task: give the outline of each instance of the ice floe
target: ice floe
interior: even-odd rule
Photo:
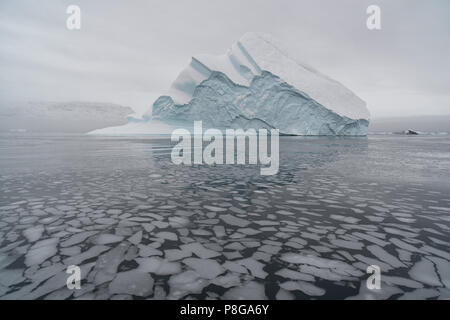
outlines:
[[[303,299],[307,298],[406,299],[450,299],[450,258],[449,249],[450,220],[447,209],[450,205],[450,198],[421,184],[408,185],[373,183],[375,181],[349,181],[326,170],[316,170],[313,162],[308,170],[281,170],[277,177],[265,178],[255,175],[250,168],[232,167],[228,169],[209,167],[165,169],[165,162],[152,158],[159,171],[136,174],[122,170],[105,171],[100,165],[88,174],[80,171],[62,172],[49,176],[42,172],[24,184],[25,177],[0,175],[0,299],[225,299],[250,298]],[[82,266],[82,289],[71,292],[65,286],[68,275],[65,270],[71,265]],[[382,290],[368,290],[366,286],[368,265],[378,265],[381,269]],[[36,187],[42,188],[42,195],[36,196]],[[288,145],[296,139],[287,139],[282,142]],[[320,148],[319,137],[313,148]],[[297,152],[294,163],[298,166]]]
[[[154,281],[152,277],[148,273],[132,270],[133,271],[120,272],[109,285],[109,290],[111,294],[127,294],[141,297],[145,297],[153,293],[153,289]]]
[[[435,265],[428,259],[423,258],[418,262],[410,269],[409,274],[411,278],[418,281],[431,286],[440,286],[442,285],[440,281],[438,276],[435,271]]]
[[[205,248],[202,244],[198,243],[190,243],[188,244],[182,245],[180,246],[181,250],[195,254],[197,256],[202,259],[207,259],[215,257],[222,255],[221,254],[215,251]]]
[[[283,283],[282,284],[281,282],[280,287],[288,291],[300,291],[309,296],[320,296],[324,295],[326,291],[325,290],[314,285],[310,283],[302,281],[288,281]]]
[[[251,281],[239,287],[236,287],[228,290],[223,297],[226,300],[266,300],[267,298],[265,294],[265,289],[263,284],[258,283],[254,281]]]
[[[31,227],[25,230],[24,230],[23,234],[27,239],[30,242],[34,242],[40,239],[45,229],[44,228],[42,225],[36,225],[38,226]]]
[[[217,262],[215,260],[209,259],[188,258],[183,260],[183,263],[192,269],[201,277],[207,279],[212,279],[216,278],[226,270]]]
[[[124,238],[125,237],[112,234],[100,234],[93,242],[99,245],[103,245],[121,242]]]
[[[244,219],[228,214],[224,215],[220,215],[220,219],[222,219],[225,223],[233,226],[237,226],[242,228],[247,226],[251,223],[250,222]]]
[[[204,288],[209,285],[209,280],[204,279],[199,276],[196,272],[191,270],[186,271],[170,277],[168,281],[170,288],[170,292],[167,298],[170,299],[180,299],[184,297],[189,294],[197,294],[201,293]]]
[[[156,257],[150,257],[148,258],[139,258],[135,259],[139,266],[137,269],[138,271],[152,273],[158,275],[169,275],[176,274],[181,272],[181,267],[180,263],[176,262],[170,262],[164,259]]]
[[[405,264],[403,263],[397,258],[386,251],[382,248],[377,245],[372,245],[367,247],[367,251],[368,249],[373,255],[379,259],[395,268],[404,267],[405,267]]]
[[[52,238],[48,239],[42,240],[33,245],[27,253],[25,259],[25,264],[28,266],[39,264],[51,257],[55,255],[57,251],[58,238]]]

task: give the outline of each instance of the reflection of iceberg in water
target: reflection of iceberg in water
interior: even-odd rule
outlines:
[[[144,121],[151,129],[132,119],[126,126],[99,130],[92,133],[103,134],[125,132],[155,133],[163,125],[158,121],[178,127],[190,127],[193,121],[202,120],[206,126],[217,128],[277,128],[282,134],[305,135],[366,135],[369,122],[369,113],[364,102],[344,86],[313,69],[292,59],[275,44],[276,41],[267,35],[248,33],[233,45],[227,54],[220,56],[200,55],[193,57],[189,66],[181,72],[166,95],[158,98],[153,105],[151,121],[148,113]]]

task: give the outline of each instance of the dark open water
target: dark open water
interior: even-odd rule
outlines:
[[[170,143],[167,139],[37,135],[0,135],[0,299],[129,299],[133,298],[176,299],[227,299],[231,298],[270,299],[418,298],[450,298],[450,141],[449,137],[370,136],[366,138],[280,137],[280,171],[277,176],[262,177],[258,166],[176,166],[170,162]],[[66,286],[68,265],[81,266],[81,290],[69,290]],[[381,269],[381,290],[368,290],[366,267],[377,264]]]

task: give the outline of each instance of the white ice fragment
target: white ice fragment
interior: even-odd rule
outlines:
[[[426,245],[422,247],[422,250],[426,251],[433,254],[443,258],[449,261],[450,261],[450,253],[448,252],[442,251],[444,250],[437,249],[428,245]]]
[[[228,209],[219,207],[206,205],[205,204],[204,208],[211,211],[215,212],[219,212],[228,211],[226,210]]]
[[[55,300],[59,301],[69,299],[67,298],[71,297],[74,292],[74,291],[67,288],[68,287],[63,288],[65,287],[62,288],[57,290],[49,294],[44,297],[44,300]]]
[[[233,250],[240,251],[245,249],[245,248],[241,243],[237,242],[233,242],[229,244],[224,247],[229,250]]]
[[[41,263],[53,256],[57,253],[58,238],[51,238],[49,239],[41,240],[33,245],[30,249],[26,255],[25,260],[25,264],[28,266],[36,265]]]
[[[62,263],[57,263],[45,268],[42,268],[35,272],[29,275],[26,276],[37,283],[40,283],[45,280],[46,280],[51,277],[62,271],[65,267]]]
[[[215,232],[216,237],[220,238],[225,236],[226,234],[225,228],[222,226],[214,226],[213,228],[214,234]]]
[[[241,228],[248,226],[250,223],[249,221],[242,219],[238,217],[233,216],[233,215],[228,214],[226,215],[220,215],[220,217],[219,218],[223,220],[226,223],[230,225],[242,227]]]
[[[398,256],[401,261],[408,263],[411,261],[412,253],[408,251],[401,249],[396,249],[397,253],[398,251]]]
[[[429,259],[435,263],[439,277],[446,288],[450,288],[450,262],[441,258],[435,257],[428,257],[428,259]]]
[[[294,300],[295,298],[295,296],[291,293],[288,291],[281,288],[277,293],[276,296],[276,300]]]
[[[354,232],[352,235],[357,237],[368,241],[383,247],[389,244],[389,243],[378,238],[374,236],[372,236],[368,234],[358,232]]]
[[[359,254],[355,255],[353,257],[361,261],[368,266],[371,265],[376,265],[380,267],[382,269],[380,270],[389,271],[393,269],[393,267],[392,266],[379,260],[363,256]]]
[[[24,230],[23,234],[27,239],[30,242],[34,242],[40,239],[44,231],[44,227],[41,225],[37,225]]]
[[[152,277],[147,273],[134,270],[118,273],[115,279],[111,282],[109,286],[109,290],[111,294],[127,294],[141,297],[145,297],[153,293],[153,289],[154,281]]]
[[[223,299],[228,300],[266,300],[267,298],[265,294],[265,288],[263,284],[258,283],[254,281],[251,281],[240,287],[233,288],[229,290],[224,294]]]
[[[348,216],[344,216],[335,214],[331,214],[333,215],[330,215],[330,218],[335,220],[340,221],[351,224],[355,224],[359,222],[361,220],[359,219]]]
[[[242,256],[239,252],[235,251],[231,251],[233,252],[223,252],[223,254],[228,260],[232,260],[240,258],[242,258]]]
[[[357,295],[353,296],[347,298],[347,300],[384,300],[388,299],[394,295],[399,294],[404,292],[398,288],[393,286],[383,285],[383,283],[379,290],[372,290],[368,288],[365,280],[361,282],[359,292]]]
[[[300,291],[309,296],[321,296],[325,294],[326,292],[325,290],[314,285],[310,283],[302,281],[286,281],[288,282],[281,283],[280,286],[282,288],[289,291]]]
[[[325,279],[330,281],[355,280],[355,278],[338,274],[334,269],[320,268],[309,265],[300,265],[299,269],[301,273],[311,274],[313,276],[318,278]]]
[[[150,246],[140,245],[138,246],[139,250],[139,255],[142,257],[156,256],[160,256],[163,254],[162,251],[161,251]]]
[[[178,240],[178,236],[174,233],[172,232],[162,231],[164,232],[160,232],[155,235],[156,237],[161,238],[165,240],[176,241]]]
[[[276,272],[275,274],[281,277],[293,280],[313,281],[315,280],[314,276],[310,275],[311,274],[306,274],[295,271],[285,268]]]
[[[198,257],[203,259],[207,259],[215,257],[222,255],[221,254],[215,251],[205,248],[202,244],[194,242],[193,243],[185,244],[180,246],[181,250],[193,253],[198,256]]]
[[[334,240],[330,240],[330,241],[332,244],[343,248],[357,250],[361,250],[364,246],[361,242],[355,241],[350,241],[338,239],[332,239]]]
[[[241,228],[237,230],[237,231],[246,235],[252,236],[257,234],[261,233],[261,231],[250,228]]]
[[[176,262],[170,262],[164,259],[156,257],[151,257],[147,258],[139,258],[135,259],[139,266],[137,270],[141,272],[145,272],[152,273],[158,275],[169,275],[176,274],[181,272],[181,267],[180,263]]]
[[[274,255],[278,253],[281,249],[281,247],[279,246],[277,246],[265,244],[258,248],[260,249],[257,250],[261,251]]]
[[[42,284],[39,284],[39,282],[34,282],[40,285],[33,291],[28,292],[24,295],[19,297],[22,299],[27,300],[34,300],[42,297],[50,293],[66,286],[67,284],[68,275],[65,270],[63,270],[53,276]],[[81,275],[87,275],[92,268],[95,263],[91,263],[80,266],[81,271]]]
[[[188,218],[175,216],[176,217],[169,217],[169,224],[174,228],[181,228],[186,227],[189,223],[190,222]]]
[[[74,247],[62,248],[61,247],[60,251],[59,251],[61,255],[70,256],[76,255],[80,253],[81,253],[81,248],[78,246],[72,246]]]
[[[142,225],[145,231],[149,233],[153,231],[155,228],[155,226],[149,223],[146,223],[142,224]]]
[[[68,239],[64,241],[63,240],[60,244],[61,247],[67,247],[75,245],[84,241],[91,236],[97,233],[97,231],[88,231],[80,233],[79,233],[72,236]]]
[[[418,262],[410,269],[409,274],[412,278],[420,282],[427,284],[431,286],[442,286],[436,273],[434,263],[424,258],[423,258]]]
[[[65,271],[65,270],[58,273],[49,279],[43,284],[42,284],[35,290],[22,297],[21,298],[21,299],[30,300],[34,300],[63,287],[66,286],[66,283],[68,275]]]
[[[113,249],[99,256],[96,263],[95,268],[92,273],[92,277],[94,280],[94,284],[98,286],[99,285],[112,280],[115,276],[117,272],[119,266],[125,258],[126,251],[128,250],[129,245],[126,243],[121,243]]]
[[[153,221],[152,224],[160,229],[164,229],[168,227],[169,225],[169,223],[161,221]]]
[[[395,285],[418,289],[416,288],[422,288],[423,286],[422,284],[416,281],[406,278],[394,276],[382,276],[381,281],[389,285]]]
[[[388,233],[392,234],[399,235],[406,238],[414,238],[418,236],[418,233],[414,233],[401,230],[394,228],[389,227],[385,227],[384,230]]]
[[[326,268],[340,270],[346,273],[352,273],[355,269],[350,265],[344,262],[337,260],[332,260],[311,255],[304,255],[293,253],[286,253],[281,256],[281,260],[285,261],[289,263],[298,264],[304,264],[314,266],[320,268]]]
[[[186,258],[182,262],[191,268],[201,277],[207,279],[213,279],[222,274],[225,270],[221,265],[214,260],[210,259]]]
[[[395,268],[406,267],[406,265],[404,264],[398,259],[394,256],[390,254],[386,251],[377,245],[372,245],[367,247],[367,251],[368,249],[373,255]]]
[[[260,221],[253,221],[257,224],[263,226],[278,226],[280,223],[276,221],[262,220],[258,220]]]
[[[399,296],[399,300],[424,300],[436,297],[440,295],[440,291],[433,289],[416,289],[416,290],[409,292],[406,293],[400,297]]]
[[[220,276],[211,281],[211,283],[224,288],[229,288],[237,286],[239,286],[241,282],[239,276],[235,274],[231,274],[229,273],[223,276]]]
[[[4,270],[0,270],[0,285],[2,285],[6,287],[9,287],[25,280],[23,276],[23,269],[2,269]]]
[[[272,258],[272,254],[266,253],[267,252],[256,251],[251,257],[257,260],[262,261],[269,263],[270,262]]]
[[[249,273],[248,272],[248,270],[243,266],[235,262],[231,261],[226,261],[223,265],[223,267],[233,272],[245,274]]]
[[[143,233],[141,232],[143,231],[140,231],[138,232],[131,237],[129,238],[128,239],[129,242],[135,245],[137,245],[141,242]]]
[[[118,221],[112,218],[98,218],[100,219],[96,219],[94,222],[98,224],[107,225],[111,225],[116,223]]]
[[[423,251],[409,244],[404,242],[399,239],[395,238],[391,238],[390,241],[398,247],[405,250],[412,252],[424,253],[423,252]]]
[[[96,238],[94,241],[95,244],[102,245],[108,244],[115,243],[122,241],[124,237],[112,234],[102,234],[97,237]]]
[[[199,236],[211,236],[212,234],[212,233],[203,229],[194,229],[192,231],[191,229],[191,233],[194,235]]]
[[[165,257],[168,261],[175,261],[179,260],[192,256],[192,252],[191,251],[175,249],[169,249],[164,251]]]
[[[63,261],[65,265],[78,265],[82,263],[84,261],[98,256],[105,251],[109,250],[110,248],[111,247],[100,245],[89,248],[87,251],[85,251],[78,255],[74,256],[68,258]]]
[[[264,264],[252,258],[248,258],[236,261],[236,263],[241,265],[247,268],[253,276],[259,278],[264,279],[266,278],[268,274],[262,269],[266,266]]]

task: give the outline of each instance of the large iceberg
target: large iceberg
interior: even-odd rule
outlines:
[[[151,121],[158,121],[174,127],[192,127],[194,121],[203,120],[203,127],[216,128],[256,128],[279,129],[281,134],[304,135],[367,135],[370,115],[365,102],[344,86],[304,64],[298,62],[277,46],[271,36],[263,34],[248,33],[236,42],[226,54],[221,56],[199,55],[192,57],[191,63],[180,74],[171,87],[167,95],[161,96],[154,102],[152,111],[147,116],[153,119],[147,124],[151,127]]]

